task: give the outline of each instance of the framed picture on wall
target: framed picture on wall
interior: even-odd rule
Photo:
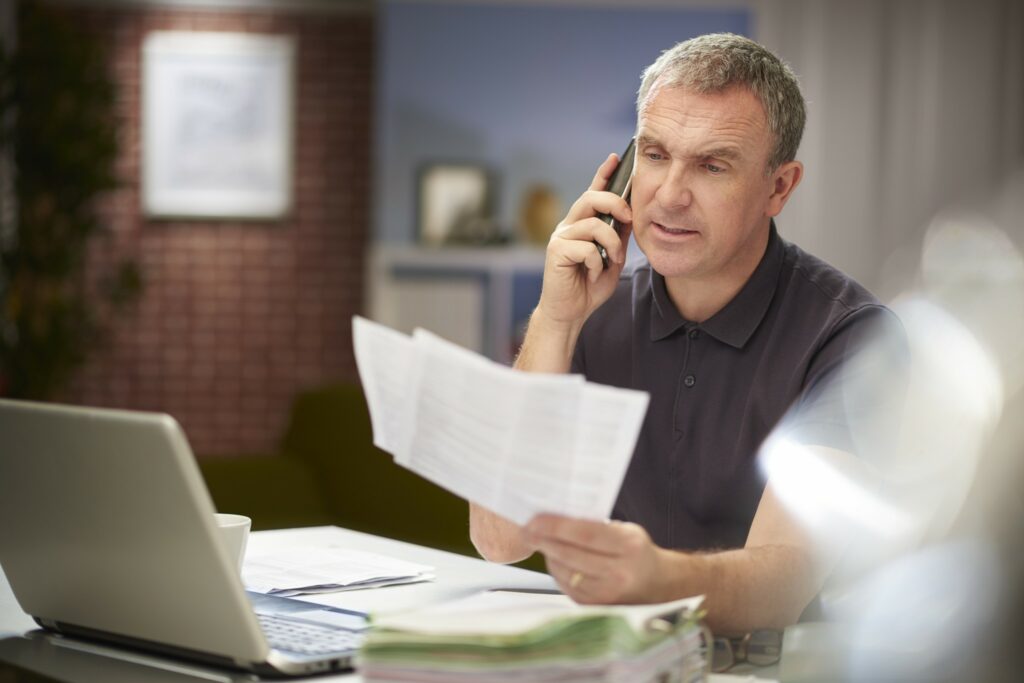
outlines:
[[[432,163],[424,166],[419,170],[418,187],[418,238],[420,243],[433,246],[447,244],[489,244],[500,240],[500,232],[495,221],[493,196],[494,192],[492,174],[485,166],[471,163]]]
[[[145,215],[158,218],[200,218],[278,219],[290,213],[292,202],[293,93],[295,44],[292,37],[233,33],[168,31],[149,33],[143,44],[142,107],[142,204]]]

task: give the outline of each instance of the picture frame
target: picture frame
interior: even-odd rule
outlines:
[[[426,164],[419,169],[417,187],[417,235],[419,243],[428,246],[453,245],[474,245],[491,244],[501,240],[500,232],[495,221],[494,208],[494,177],[492,172],[482,164],[467,162],[437,162]]]
[[[156,31],[147,35],[143,43],[142,143],[142,213],[151,218],[194,218],[276,220],[289,215],[292,205],[295,40],[290,36],[213,32]]]

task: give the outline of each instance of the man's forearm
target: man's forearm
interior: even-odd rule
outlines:
[[[582,325],[582,321],[578,323],[565,323],[549,320],[538,306],[531,316],[522,347],[516,359],[515,365],[517,369],[530,372],[563,373],[569,372],[575,347]]]
[[[692,595],[704,594],[708,625],[716,634],[726,636],[741,635],[760,628],[783,628],[796,622],[802,612],[820,588],[821,580],[813,559],[806,550],[789,546],[766,545],[715,553],[684,553],[665,550],[665,594],[661,597],[666,600]]]
[[[511,563],[525,559],[534,553],[534,548],[526,542],[521,528],[508,520],[474,503],[470,503],[470,538],[477,550],[484,559],[499,563]]]

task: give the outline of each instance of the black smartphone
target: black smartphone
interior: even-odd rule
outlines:
[[[631,139],[626,149],[619,159],[619,163],[608,182],[604,191],[611,192],[623,197],[628,203],[635,155],[635,137]],[[609,266],[608,256],[605,248],[596,241],[594,241],[602,260],[604,269]],[[613,216],[609,214],[597,214],[599,218],[619,231]]]

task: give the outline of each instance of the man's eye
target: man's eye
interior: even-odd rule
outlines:
[[[711,173],[717,175],[725,172],[725,169],[709,163],[705,163],[705,168]]]
[[[660,153],[656,152],[646,152],[645,154],[647,158],[653,161],[657,161],[663,159],[663,157]]]

